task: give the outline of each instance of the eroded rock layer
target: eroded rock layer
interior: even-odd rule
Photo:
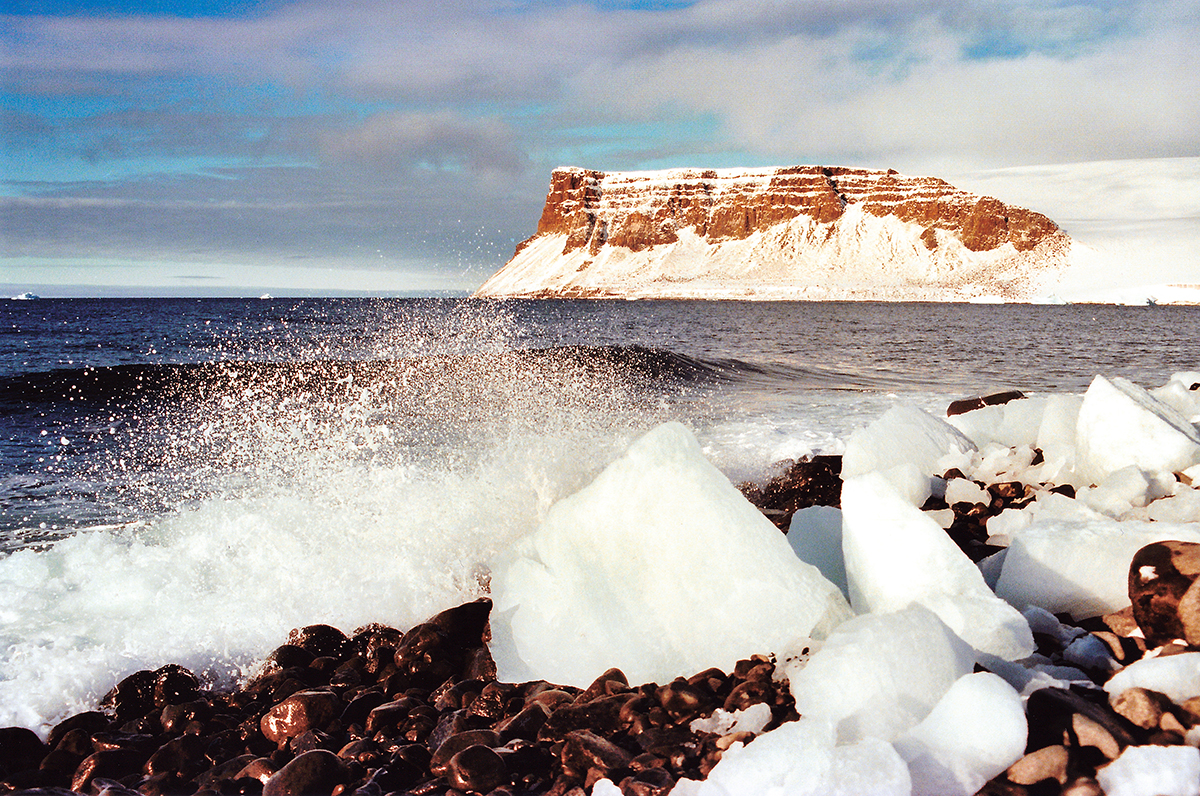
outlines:
[[[554,171],[536,235],[519,244],[512,260],[480,288],[477,295],[547,297],[818,298],[966,300],[985,297],[1027,301],[1065,266],[1070,240],[1051,219],[1035,212],[958,190],[940,179],[841,167],[800,166],[765,170],[687,170],[615,173],[569,168]]]

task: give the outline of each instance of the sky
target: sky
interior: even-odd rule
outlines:
[[[583,0],[314,0],[253,2],[205,0],[6,0],[0,8],[0,289],[54,295],[425,294],[471,290],[509,259],[516,243],[534,233],[552,168],[569,165],[607,170],[812,164],[861,166],[943,177],[1038,165],[1200,155],[1200,0],[844,0]]]

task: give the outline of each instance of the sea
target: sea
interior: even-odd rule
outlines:
[[[469,299],[73,299],[0,302],[0,724],[46,729],[70,713],[91,709],[116,681],[134,671],[179,662],[215,685],[245,677],[294,627],[325,622],[349,631],[373,621],[405,628],[442,609],[488,592],[489,563],[537,525],[552,504],[582,487],[637,437],[662,422],[681,421],[694,432],[708,458],[735,483],[765,481],[789,459],[842,451],[847,436],[899,402],[942,414],[952,399],[1005,390],[1082,393],[1097,373],[1158,387],[1177,371],[1200,369],[1200,307],[1157,306],[655,301],[504,301]]]

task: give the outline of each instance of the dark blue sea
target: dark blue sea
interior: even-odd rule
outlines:
[[[235,676],[294,627],[321,621],[349,628],[378,620],[403,627],[482,589],[491,557],[534,527],[549,506],[580,487],[637,436],[667,419],[692,427],[710,459],[734,481],[764,479],[775,462],[814,453],[839,453],[847,435],[901,400],[940,413],[953,398],[1002,390],[1083,392],[1095,374],[1125,377],[1148,388],[1164,383],[1173,372],[1200,369],[1200,307],[1167,307],[619,301],[500,302],[463,299],[83,299],[0,302],[0,725],[40,726],[70,711],[86,709],[124,673],[174,660],[214,678]]]

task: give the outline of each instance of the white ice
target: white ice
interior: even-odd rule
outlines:
[[[930,494],[929,479],[969,458],[968,454],[976,450],[974,443],[953,426],[915,406],[899,405],[890,409],[874,422],[852,433],[847,441],[842,464],[842,478],[847,479],[870,472],[881,472],[915,505],[921,505]]]
[[[796,511],[791,519],[787,536],[788,543],[800,559],[818,568],[825,577],[839,588],[845,596],[849,597],[845,565],[842,553],[842,512],[837,508],[825,506],[813,506]]]
[[[1014,533],[996,587],[996,594],[1020,610],[1033,604],[1053,613],[1068,612],[1076,620],[1118,610],[1129,605],[1127,581],[1129,564],[1137,550],[1150,543],[1173,539],[1200,543],[1200,525],[1185,523],[1118,521],[1092,513],[1091,518],[1083,514],[1064,519],[1048,517]],[[1051,503],[1077,503],[1065,499]]]
[[[760,702],[743,709],[731,712],[719,707],[709,716],[696,719],[689,723],[689,729],[693,732],[705,732],[721,736],[741,732],[759,734],[773,718],[770,705]]]
[[[671,792],[671,796],[864,796],[909,796],[911,789],[909,772],[904,762],[890,744],[876,738],[867,738],[848,744],[836,744],[834,726],[827,720],[805,717],[798,721],[786,723],[745,745],[733,744],[703,782],[682,779]]]
[[[729,671],[740,657],[781,650],[810,635],[822,637],[852,614],[842,595],[817,569],[796,558],[783,535],[706,459],[692,433],[679,423],[667,423],[647,433],[583,489],[553,505],[538,530],[520,541],[493,567],[492,588],[495,601],[493,654],[502,680],[517,682],[540,677],[557,683],[585,686],[609,667],[620,667],[632,682],[666,682],[713,666]]]
[[[1020,694],[994,673],[980,672],[966,675],[955,682],[924,720],[896,740],[895,747],[909,765],[914,796],[972,796],[990,779],[1006,769],[1024,754],[1027,737],[1027,723]]]
[[[1114,761],[1097,771],[1097,780],[1107,796],[1197,796],[1200,792],[1200,750],[1191,746],[1130,746]]]
[[[997,598],[985,582],[979,569],[970,561],[937,523],[903,498],[886,478],[875,472],[846,479],[842,491],[843,547],[851,604],[859,613],[897,611],[915,602],[932,610],[960,637],[979,651],[1013,661],[1027,656],[1034,651],[1033,637],[1024,618],[1010,605]]]
[[[1200,432],[1177,410],[1157,399],[1144,389],[1124,379],[1096,376],[1084,397],[1077,424],[1078,471],[1098,484],[1111,474],[1131,465],[1153,473],[1176,473],[1200,462]]]
[[[1129,665],[1109,679],[1103,687],[1113,697],[1130,688],[1139,687],[1165,694],[1178,704],[1200,694],[1200,652],[1189,652],[1164,657],[1144,658]]]
[[[894,613],[866,614],[840,625],[806,663],[801,660],[782,664],[800,715],[828,720],[835,725],[839,742],[846,743],[873,736],[889,742],[924,719],[955,681],[974,670],[975,654],[936,614],[921,606],[915,605]]]

